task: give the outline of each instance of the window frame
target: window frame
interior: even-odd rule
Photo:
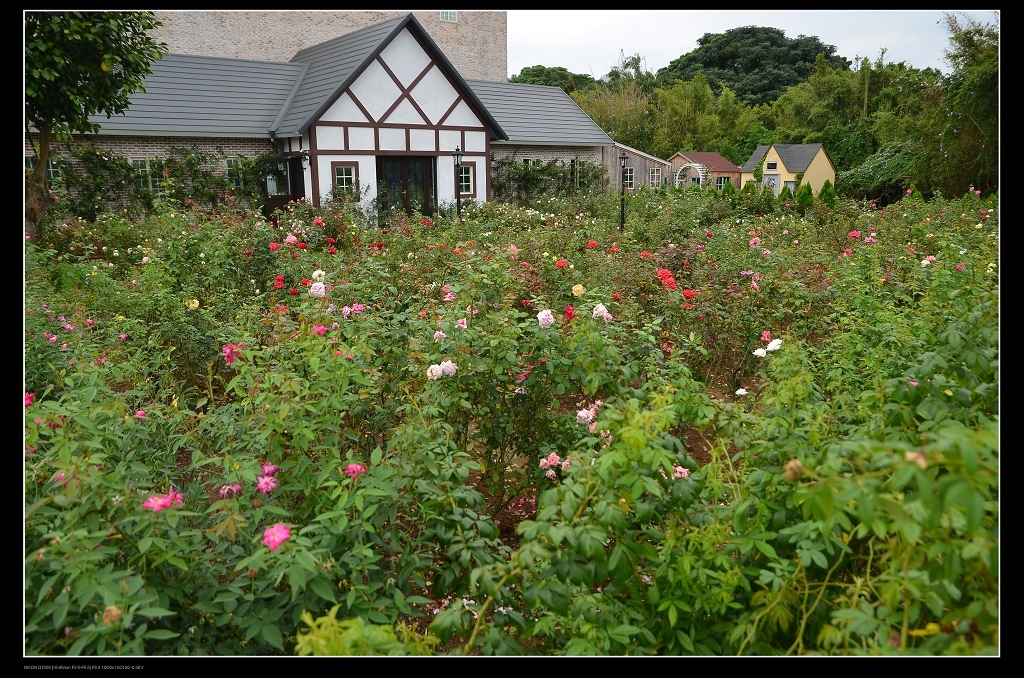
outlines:
[[[476,198],[477,194],[477,161],[463,161],[458,169],[459,177],[458,194],[460,198]],[[464,170],[468,178],[469,185],[471,190],[467,191],[462,190],[464,184],[463,177]]]
[[[358,195],[360,191],[359,172],[359,167],[358,162],[352,161],[331,161],[331,173],[332,191],[338,196],[338,168],[351,168],[353,185],[349,188],[344,188],[343,193],[349,195]]]
[[[164,189],[163,182],[163,177],[153,172],[152,162],[158,159],[154,156],[149,156],[145,157],[134,157],[129,159],[135,176],[135,187],[141,190],[147,190],[157,195],[162,194]]]
[[[724,189],[726,183],[731,184],[731,178],[727,176],[717,176],[716,179],[716,189],[720,191]]]
[[[628,166],[622,169],[622,179],[623,185],[627,190],[635,190],[635,168]]]
[[[579,157],[575,157],[570,160],[569,168],[570,176],[570,180],[573,186],[577,188],[581,187],[582,183],[581,161]]]
[[[661,167],[649,167],[649,174],[648,185],[652,188],[659,188],[662,184],[662,176],[663,172]]]
[[[235,164],[243,158],[240,156],[227,158],[225,160],[227,177],[232,182],[232,186],[236,191],[240,191],[244,190],[244,184],[243,177],[236,171]]]
[[[60,171],[51,156],[47,161],[47,166],[45,182],[48,187],[52,186],[53,182],[60,178]],[[38,158],[33,155],[25,155],[25,169],[33,173],[38,163]]]
[[[766,161],[766,168],[765,166],[766,171],[778,171],[778,161]]]
[[[452,23],[458,23],[458,10],[439,10],[439,18],[441,22]]]

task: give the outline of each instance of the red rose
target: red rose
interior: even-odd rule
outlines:
[[[682,293],[685,298],[688,299],[693,299],[695,296],[695,292],[692,290],[688,289],[684,289]]]
[[[289,294],[292,295],[296,295],[298,294],[298,290],[295,288],[290,288],[289,290]]]
[[[598,243],[594,240],[589,240],[586,245],[588,249],[593,249],[597,247]]]
[[[328,237],[326,240],[326,242],[330,245],[334,245],[336,242],[334,238]]]
[[[308,245],[304,242],[300,242],[299,244],[298,242],[298,247],[301,249],[307,249]]]

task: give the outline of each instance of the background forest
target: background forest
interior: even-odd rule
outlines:
[[[509,81],[560,86],[616,141],[663,159],[678,151],[713,151],[742,166],[758,145],[774,143],[822,143],[836,166],[838,194],[889,203],[913,183],[925,196],[963,194],[972,185],[987,193],[998,188],[999,74],[999,27],[948,14],[945,19],[950,41],[946,52],[951,74],[885,61],[885,50],[873,62],[865,57],[855,64],[815,37],[787,38],[781,29],[749,26],[702,36],[695,51],[683,55],[655,73],[645,70],[641,54],[625,57],[601,80],[558,67],[536,66],[524,69]]]

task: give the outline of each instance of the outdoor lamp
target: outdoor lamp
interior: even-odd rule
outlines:
[[[621,169],[620,211],[620,233],[624,232],[625,214],[625,206],[624,199],[626,187],[625,174],[625,169],[627,165],[628,155],[623,151],[619,157]]]

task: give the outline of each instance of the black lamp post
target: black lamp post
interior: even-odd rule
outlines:
[[[624,199],[626,187],[626,180],[625,171],[628,159],[628,155],[623,151],[619,157],[621,170],[620,205],[620,234],[624,231],[625,215],[625,206]]]
[[[455,188],[457,211],[457,219],[461,222],[461,175],[460,170],[463,154],[458,145],[452,155],[453,156],[455,173]]]

